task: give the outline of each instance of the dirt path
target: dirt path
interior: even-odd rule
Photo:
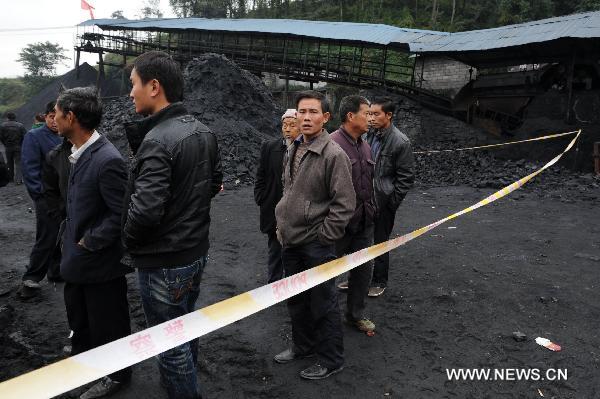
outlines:
[[[600,214],[597,202],[566,199],[541,198],[533,192],[518,192],[511,196],[442,226],[392,253],[391,286],[381,298],[369,299],[367,312],[377,326],[377,334],[370,338],[345,326],[346,367],[342,373],[320,382],[302,381],[297,372],[311,362],[283,365],[273,364],[271,357],[290,343],[290,327],[285,306],[281,304],[201,338],[200,375],[204,397],[243,398],[365,397],[444,398],[540,398],[539,388],[546,398],[591,398],[600,396],[597,380],[600,364],[600,347],[597,335],[600,312]],[[26,303],[16,299],[15,292],[34,237],[33,214],[28,211],[30,203],[22,187],[9,186],[0,190],[0,381],[60,358],[68,331],[62,298],[62,286],[44,285],[42,297]],[[258,232],[258,211],[253,202],[250,186],[234,191],[226,191],[215,200],[212,213],[210,263],[205,272],[199,306],[204,306],[264,284],[266,276],[266,237]],[[406,233],[465,207],[486,196],[491,191],[462,187],[444,187],[428,189],[416,188],[408,195],[397,216],[395,234]],[[560,368],[568,371],[567,381],[448,381],[446,368],[538,369]],[[113,397],[121,399],[163,398],[153,360],[136,365],[133,385]],[[134,329],[143,327],[143,317],[131,275],[131,299]],[[563,346],[563,351],[554,353],[533,343],[536,336],[547,337]],[[529,339],[516,343],[511,332],[522,331]],[[345,297],[340,295],[341,306],[345,306]]]

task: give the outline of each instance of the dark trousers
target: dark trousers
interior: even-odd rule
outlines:
[[[328,368],[337,368],[343,365],[344,361],[343,352],[343,335],[335,279],[331,279],[289,299],[287,303],[292,322],[292,337],[296,353],[308,353],[315,352],[319,358],[320,364]],[[285,272],[287,277],[335,259],[334,245],[325,245],[314,241],[297,247],[283,248],[282,257]]]
[[[373,269],[373,261],[369,261],[353,269],[349,273],[347,298],[346,319],[354,321],[365,318],[364,312],[365,308],[365,302],[370,286]],[[374,227],[371,225],[355,233],[346,232],[343,238],[336,242],[336,255],[340,257],[371,246],[373,242]]]
[[[21,149],[17,147],[10,147],[6,149],[7,165],[9,176],[10,181],[14,181],[17,183],[22,183],[21,164]]]
[[[131,334],[129,311],[127,296],[127,279],[123,276],[106,282],[91,284],[65,283],[64,290],[64,297],[69,327],[73,330],[72,345],[72,354],[74,355],[102,345]],[[127,367],[110,375],[113,380],[120,382],[127,382],[131,377],[131,368]]]
[[[380,210],[374,221],[374,243],[378,244],[389,240],[394,224],[396,209],[390,209],[386,207]],[[374,259],[374,267],[371,285],[374,286],[386,287],[388,282],[389,262],[389,252],[386,253]]]
[[[278,240],[276,235],[276,231],[272,231],[268,233],[268,284],[278,280],[282,279],[284,275],[282,259],[282,250],[281,245]]]
[[[48,208],[44,199],[39,199],[34,201],[36,221],[36,240],[31,251],[29,264],[22,280],[42,281],[47,273],[50,280],[60,278],[60,261],[61,255],[59,246],[57,244],[57,238],[59,233],[60,221],[55,217],[48,215]]]

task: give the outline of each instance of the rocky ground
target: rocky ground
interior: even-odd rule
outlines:
[[[308,362],[280,366],[270,361],[273,355],[290,344],[290,328],[285,306],[281,304],[201,338],[199,372],[205,397],[257,398],[306,397],[515,398],[539,397],[538,388],[546,398],[591,398],[600,395],[596,381],[600,365],[600,347],[596,338],[600,309],[598,303],[600,248],[600,233],[597,201],[581,200],[578,193],[563,189],[561,196],[542,195],[534,190],[523,190],[441,227],[391,253],[391,288],[381,297],[368,300],[368,313],[377,325],[377,334],[371,338],[345,326],[346,369],[341,373],[323,382],[303,382],[296,373]],[[23,187],[10,185],[0,190],[0,330],[0,381],[63,358],[62,347],[69,342],[61,285],[44,284],[41,297],[28,301],[17,300],[15,293],[34,238],[34,218]],[[266,239],[258,230],[258,212],[253,202],[251,186],[235,190],[226,190],[215,199],[212,211],[210,263],[203,278],[200,308],[266,283]],[[489,194],[491,190],[460,186],[427,188],[419,185],[408,195],[398,213],[394,234],[406,233],[466,207]],[[567,381],[448,381],[446,368],[538,369],[560,368],[568,371]],[[152,360],[136,365],[133,384],[114,398],[136,399],[142,393],[149,399],[163,397]],[[133,330],[140,330],[144,323],[134,276],[130,275],[130,299]],[[562,352],[552,352],[532,342],[539,335],[562,345]],[[528,335],[526,340],[518,343],[512,335],[516,330]],[[561,185],[567,188],[574,178],[565,176]],[[600,192],[597,186],[589,190],[597,196]],[[344,295],[340,294],[340,304],[344,307]]]

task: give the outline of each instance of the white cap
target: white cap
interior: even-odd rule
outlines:
[[[282,120],[286,118],[297,118],[297,113],[296,109],[287,109],[283,115],[282,116]]]

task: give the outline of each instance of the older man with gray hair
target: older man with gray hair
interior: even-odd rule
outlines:
[[[287,109],[282,116],[282,136],[263,143],[261,150],[255,183],[254,192],[255,202],[260,208],[260,230],[268,236],[268,283],[279,280],[284,277],[284,272],[281,257],[281,245],[277,239],[276,232],[275,207],[282,197],[283,193],[282,179],[283,167],[283,158],[287,148],[299,135],[296,109]]]

